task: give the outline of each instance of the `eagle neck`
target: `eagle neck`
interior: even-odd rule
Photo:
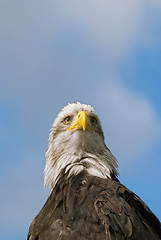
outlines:
[[[110,162],[109,158],[107,162],[107,158],[111,157],[106,155],[110,153],[108,151],[101,154],[99,153],[91,153],[82,149],[82,150],[70,152],[71,151],[65,151],[61,154],[50,154],[50,150],[47,154],[46,164],[44,172],[45,176],[45,180],[44,184],[48,184],[50,191],[54,188],[56,184],[59,180],[61,176],[61,172],[63,171],[66,177],[66,179],[70,178],[72,176],[76,176],[82,172],[85,171],[90,175],[99,177],[104,179],[108,178],[112,178],[111,177],[113,170],[111,166],[110,167]]]

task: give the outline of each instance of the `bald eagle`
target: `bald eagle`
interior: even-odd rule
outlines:
[[[141,199],[118,181],[117,161],[105,144],[101,123],[96,113],[92,107],[88,105],[78,103],[65,106],[57,117],[52,127],[49,139],[49,145],[46,154],[46,164],[44,172],[45,178],[45,184],[49,185],[50,194],[45,204],[30,226],[27,240],[80,240],[124,240],[156,240],[161,239],[161,225],[158,219]]]

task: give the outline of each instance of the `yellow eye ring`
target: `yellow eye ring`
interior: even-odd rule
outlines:
[[[66,116],[64,119],[63,123],[65,124],[69,124],[71,121],[71,116]]]

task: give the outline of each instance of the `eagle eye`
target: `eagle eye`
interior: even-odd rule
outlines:
[[[97,124],[97,120],[96,117],[92,116],[90,117],[90,121],[92,124],[93,125]]]
[[[64,124],[69,124],[71,121],[71,116],[66,116],[63,121]]]

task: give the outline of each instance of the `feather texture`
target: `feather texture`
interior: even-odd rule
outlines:
[[[120,183],[108,178],[104,179],[90,175],[84,171],[77,176],[68,178],[62,173],[60,179],[56,185],[44,206],[31,225],[27,240],[38,240],[77,239],[87,239],[91,240],[95,239],[118,240],[124,239],[139,240],[156,240],[161,239],[161,229],[160,222],[144,203],[133,193]]]

